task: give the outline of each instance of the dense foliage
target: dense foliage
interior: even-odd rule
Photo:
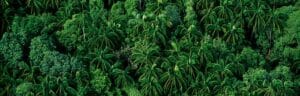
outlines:
[[[115,96],[121,95],[138,96],[194,95],[207,96],[300,96],[300,1],[296,0],[0,0],[0,7],[1,22],[0,35],[0,96],[100,96],[104,95]]]

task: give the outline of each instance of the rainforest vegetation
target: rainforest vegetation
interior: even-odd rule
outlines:
[[[249,96],[300,96],[300,0],[0,0],[0,7],[0,83],[0,96],[131,96]]]

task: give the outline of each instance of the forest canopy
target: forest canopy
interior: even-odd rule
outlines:
[[[300,0],[295,0],[0,0],[0,24],[0,96],[121,96],[188,96],[192,95],[201,96],[300,96]]]

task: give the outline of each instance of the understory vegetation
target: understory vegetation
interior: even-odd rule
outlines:
[[[0,0],[0,7],[1,24],[0,31],[0,96],[121,96],[222,96],[300,96],[300,0],[294,0]]]

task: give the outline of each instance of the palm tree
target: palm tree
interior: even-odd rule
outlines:
[[[222,33],[222,24],[224,23],[224,19],[220,18],[218,18],[217,13],[217,12],[212,9],[205,9],[204,12],[205,13],[203,17],[201,18],[200,23],[202,23],[203,24],[205,29],[203,30],[207,32],[214,37],[220,37],[220,36]]]
[[[176,58],[172,57],[168,57],[163,63],[162,66],[167,69],[166,70],[161,76],[160,79],[161,77],[160,81],[162,82],[164,90],[165,90],[165,94],[174,94],[180,92],[184,92],[185,88],[186,88],[188,83],[186,79],[184,73],[185,75],[183,68],[181,68],[176,64],[172,63],[174,62],[174,58],[176,61]]]
[[[223,79],[226,77],[230,77],[234,75],[233,74],[231,70],[231,65],[229,64],[225,61],[221,59],[221,60],[216,63],[211,63],[207,65],[206,70],[209,70],[207,71],[212,72],[212,75],[217,77],[218,78],[222,80]]]
[[[211,91],[209,87],[210,78],[208,78],[201,72],[199,72],[194,80],[193,79],[189,87],[187,88],[186,93],[190,95],[201,95],[199,94],[206,96],[211,93]]]
[[[27,8],[28,6],[31,10],[31,12],[32,14],[35,10],[36,12],[43,11],[39,9],[57,8],[58,8],[60,3],[63,1],[61,0],[26,0]]]
[[[149,96],[156,95],[154,96],[158,95],[161,95],[163,91],[163,89],[158,80],[158,77],[159,79],[162,72],[162,70],[156,66],[158,65],[156,64],[149,64],[147,65],[146,65],[140,69],[138,71],[139,74],[141,74],[139,78],[139,81],[141,86],[141,90],[142,94],[147,95],[151,95]]]
[[[235,61],[230,63],[233,63],[231,65],[231,69],[233,69],[232,72],[235,77],[239,79],[241,79],[243,74],[244,74],[246,70],[245,66],[241,63],[237,62],[238,61],[235,57],[234,59],[230,59]]]
[[[210,36],[204,36],[204,39],[200,42],[202,43],[198,45],[195,49],[197,53],[199,61],[200,68],[201,68],[205,69],[204,68],[206,65],[207,64],[211,62],[212,62],[214,57],[213,58],[212,48],[212,44],[211,40],[212,40]]]
[[[180,53],[177,59],[176,64],[181,68],[183,68],[184,74],[186,74],[188,78],[189,76],[192,77],[188,79],[190,79],[195,78],[200,71],[200,69],[198,67],[198,62],[197,64],[198,60],[197,62],[198,55],[197,57],[196,54],[191,51],[188,53]]]
[[[61,0],[43,0],[42,3],[43,1],[43,6],[44,4],[46,8],[58,8],[60,3],[63,1]]]
[[[147,38],[148,36],[151,41],[157,43],[155,44],[159,44],[166,45],[167,41],[167,31],[166,27],[167,25],[166,16],[164,15],[160,15],[156,17],[155,16],[155,20],[151,22],[147,23],[146,23],[143,25],[145,30],[144,30],[146,34],[145,35]],[[149,26],[150,25],[152,26]]]
[[[112,48],[116,48],[117,44],[121,42],[118,41],[120,41],[122,37],[120,37],[124,35],[122,33],[119,29],[118,31],[118,25],[113,24],[113,21],[107,21],[102,27],[98,28],[95,26],[90,27],[90,29],[89,29],[91,33],[89,36],[90,37],[87,42],[90,44],[87,44],[96,48],[103,48],[107,47]]]
[[[163,83],[163,87],[164,89],[166,94],[169,94],[182,93],[185,89],[187,85],[187,83],[182,72],[181,73],[178,67],[179,66],[175,66],[173,70],[171,69],[166,72],[163,73],[161,77],[161,82],[165,82]]]
[[[73,6],[76,6],[77,3],[74,3],[77,1],[73,0],[68,0],[63,2],[62,1],[62,6],[59,7],[57,12],[58,16],[57,17],[63,21],[64,21],[70,18],[73,14],[77,13],[78,9]]]
[[[244,30],[241,28],[237,28],[236,24],[229,23],[228,25],[227,23],[226,29],[223,29],[224,33],[225,33],[223,37],[223,38],[225,41],[234,45],[239,44],[241,44],[245,37],[244,36]]]
[[[108,72],[111,70],[112,60],[114,58],[114,54],[112,54],[109,48],[104,48],[106,49],[95,49],[95,50],[88,53],[90,55],[86,58],[92,58],[90,62],[91,65],[95,65],[96,68],[101,68],[103,71]]]
[[[247,15],[250,16],[247,22],[248,22],[248,27],[252,28],[252,37],[258,35],[259,30],[260,31],[264,31],[267,23],[266,22],[265,17],[266,19],[266,14],[265,12],[267,11],[263,11],[266,9],[267,6],[262,2],[259,1],[251,3],[251,9],[248,9],[246,12]]]
[[[212,24],[212,23],[216,22],[217,15],[215,11],[211,8],[207,9],[204,9],[201,14],[203,15],[200,21],[200,23],[208,24]]]
[[[2,7],[1,6],[1,11],[5,9],[6,9],[6,7],[10,5],[10,0],[1,0],[0,3],[0,4]]]
[[[216,2],[215,0],[198,0],[194,2],[198,2],[196,4],[196,10],[206,9],[210,8],[214,6]]]
[[[116,68],[117,69],[113,69],[112,71],[112,75],[114,79],[114,83],[116,87],[120,88],[132,85],[134,85],[134,79],[129,75],[129,71],[128,71],[129,69],[127,68],[124,70]]]
[[[287,16],[285,14],[281,13],[279,13],[275,12],[275,8],[274,10],[271,10],[270,14],[267,15],[268,20],[266,22],[274,31],[277,30],[280,32],[282,32],[285,25],[286,25],[285,20],[286,22]]]
[[[229,4],[228,6],[225,2],[225,4],[221,3],[222,4],[218,6],[213,9],[213,12],[214,10],[217,14],[217,17],[220,18],[224,19],[226,21],[231,21],[232,20],[234,15],[233,11],[229,8]]]
[[[130,56],[131,59],[132,57],[133,63],[134,64],[141,67],[138,68],[140,68],[147,64],[152,64],[154,63],[156,59],[156,58],[155,54],[156,55],[158,54],[159,48],[156,44],[148,42],[147,40],[143,40],[135,42],[134,46],[131,51],[132,54]]]
[[[154,77],[150,77],[149,79],[144,79],[140,80],[141,84],[140,83],[141,87],[141,91],[143,95],[150,96],[155,96],[162,95],[163,91],[163,88],[160,84],[158,79]]]
[[[270,86],[269,86],[265,88],[258,88],[257,90],[253,91],[253,93],[251,94],[255,95],[259,95],[270,96],[276,96],[276,93],[274,89]]]
[[[273,11],[276,9],[274,9],[268,14],[270,15],[265,16],[269,19],[265,22],[271,27],[267,27],[270,28],[266,31],[265,32],[265,33],[268,38],[268,40],[270,44],[273,44],[274,40],[275,37],[281,34],[282,34],[282,33],[284,30],[284,26],[286,26],[286,23],[285,22],[288,16],[283,14],[284,13],[277,13]],[[275,32],[277,33],[274,33]]]
[[[142,67],[138,70],[138,73],[141,74],[139,78],[139,82],[141,80],[151,80],[153,78],[157,79],[161,75],[162,71],[161,69],[157,67],[157,64],[151,64],[151,65],[149,64],[147,65],[146,65]]]
[[[42,6],[42,1],[40,0],[27,0],[26,3],[28,8],[30,8],[31,13],[32,13],[36,12],[34,11],[39,12]]]

